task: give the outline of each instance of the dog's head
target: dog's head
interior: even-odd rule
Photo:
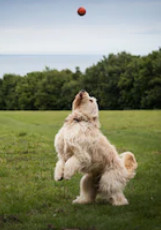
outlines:
[[[88,93],[84,90],[81,90],[75,97],[74,101],[73,102],[73,111],[76,110],[77,110],[85,114],[94,119],[98,118],[98,106],[95,98],[94,97],[90,97]]]

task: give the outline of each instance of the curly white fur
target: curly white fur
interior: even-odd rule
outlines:
[[[106,197],[112,205],[122,205],[129,204],[123,193],[123,190],[128,180],[134,177],[137,166],[137,163],[133,154],[128,152],[118,155],[118,154],[115,148],[101,132],[99,128],[98,109],[97,103],[95,98],[89,96],[88,92],[82,91],[77,94],[73,103],[73,111],[66,119],[64,124],[55,137],[55,147],[58,154],[58,161],[55,170],[55,180],[58,181],[64,179],[69,179],[78,171],[85,174],[82,178],[80,184],[80,196],[72,203],[89,203],[94,201],[98,193]]]

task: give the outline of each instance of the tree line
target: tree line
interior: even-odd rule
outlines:
[[[86,70],[83,74],[77,66],[74,72],[68,69],[60,71],[46,67],[44,71],[38,72],[32,72],[23,76],[11,74],[5,74],[1,80],[0,78],[0,110],[66,110],[71,109],[71,104],[76,93],[81,89],[86,89],[89,93],[97,98],[100,109],[161,109],[161,49],[157,50],[145,56],[137,56],[124,52],[116,54],[109,54],[107,57],[105,56],[96,64],[86,69]]]

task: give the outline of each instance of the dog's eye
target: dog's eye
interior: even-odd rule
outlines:
[[[92,103],[93,103],[93,100],[92,99],[88,100]]]

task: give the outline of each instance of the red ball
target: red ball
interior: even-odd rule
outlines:
[[[84,7],[80,7],[77,11],[77,12],[80,16],[84,16],[86,13],[86,9]]]

